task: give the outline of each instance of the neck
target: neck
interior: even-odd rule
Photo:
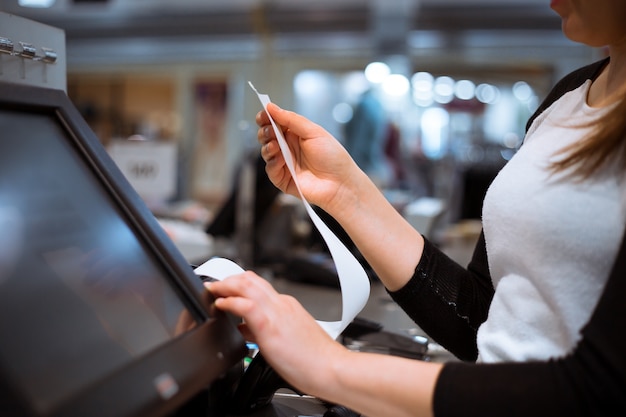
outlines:
[[[626,48],[622,47],[621,48],[615,47],[609,48],[611,59],[607,69],[607,87],[614,91],[615,91],[622,87],[626,82]]]
[[[597,79],[593,83],[588,99],[588,104],[593,107],[602,107],[612,103],[626,93],[626,47],[609,47],[609,52],[611,59],[609,63]]]

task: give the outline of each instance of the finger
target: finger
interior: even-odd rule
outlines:
[[[215,299],[214,306],[220,310],[225,311],[247,320],[251,317],[251,315],[256,309],[257,303],[250,299],[242,297],[232,296],[225,297],[220,297]]]
[[[269,141],[275,140],[276,136],[273,127],[270,125],[264,125],[259,128],[257,132],[257,139],[259,143],[263,144]]]
[[[242,274],[231,276],[222,281],[212,282],[208,287],[209,291],[216,297],[215,303],[215,307],[232,313],[247,320],[257,323],[254,327],[267,320],[265,313],[269,311],[266,307],[271,306],[279,296],[270,283],[266,280],[251,272],[247,272]]]
[[[262,126],[270,124],[269,117],[266,111],[264,110],[260,110],[256,115],[255,119],[256,123],[258,126]]]
[[[257,131],[257,139],[258,143],[262,145],[266,143],[270,139],[267,137],[267,133],[265,127],[260,127]]]
[[[261,146],[260,153],[262,158],[266,163],[266,171],[270,164],[278,168],[273,168],[273,170],[281,168],[284,164],[284,160],[282,152],[279,144],[277,140],[273,140],[265,143]]]
[[[273,184],[280,189],[285,192],[289,192],[289,186],[292,179],[291,174],[288,169],[282,153],[278,153],[271,159],[266,161],[266,165],[265,170],[267,175],[271,180]]]
[[[261,295],[272,296],[275,292],[272,286],[264,279],[252,272],[246,271],[244,273],[233,275],[221,281],[217,281],[209,283],[208,288],[215,297],[230,297],[234,296],[243,297],[254,299],[260,297]]]
[[[266,162],[269,158],[270,160],[270,142],[265,142],[267,143],[262,144],[261,148],[260,150],[261,156]]]
[[[259,128],[257,136],[260,143],[275,139],[276,135],[274,130],[274,126],[266,110],[257,113],[255,120]],[[284,111],[272,103],[267,106],[273,106],[284,113],[286,118],[293,118],[294,123],[307,123],[314,126],[318,126],[303,117],[293,112]],[[284,135],[286,136],[288,131],[288,127],[284,125],[273,117],[273,120]]]
[[[281,152],[278,142],[274,140],[266,143],[262,145],[261,150],[261,155],[263,159],[267,162],[271,161],[278,156]]]
[[[249,340],[257,340],[256,335],[261,335],[265,332],[273,333],[272,328],[276,320],[271,318],[276,315],[272,310],[272,304],[269,300],[264,302],[254,299],[235,296],[217,298],[214,303],[215,307],[221,310],[242,318],[247,325],[241,329],[245,338]]]

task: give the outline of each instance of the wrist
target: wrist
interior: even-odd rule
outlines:
[[[359,212],[360,208],[367,204],[366,200],[380,191],[377,188],[366,174],[355,165],[354,173],[344,176],[348,179],[342,182],[333,198],[322,208],[335,219],[341,223],[345,220],[354,217]]]
[[[314,378],[314,385],[310,387],[310,393],[315,396],[331,403],[340,403],[342,400],[342,396],[346,388],[346,377],[349,372],[351,357],[354,353],[343,346],[337,343],[331,352],[327,352],[323,355],[324,359],[317,370],[316,374],[320,378]]]

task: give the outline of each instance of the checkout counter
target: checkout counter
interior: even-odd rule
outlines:
[[[0,12],[0,56],[3,66],[0,75],[0,166],[4,167],[0,182],[0,248],[0,390],[0,416],[60,417],[209,416],[231,417],[233,397],[248,383],[247,408],[235,414],[259,417],[350,416],[349,410],[333,409],[333,405],[292,392],[264,365],[258,352],[244,371],[250,351],[231,318],[211,308],[211,299],[190,266],[189,258],[209,257],[213,248],[193,246],[191,254],[171,239],[107,153],[65,94],[63,31]],[[420,360],[449,360],[449,355],[434,346],[392,301],[382,286],[374,281],[366,307],[340,337],[348,348],[405,356]],[[294,295],[319,320],[335,319],[341,315],[341,295],[337,288],[284,278],[267,268],[260,272],[281,292]],[[260,378],[250,379],[251,369],[261,369]]]

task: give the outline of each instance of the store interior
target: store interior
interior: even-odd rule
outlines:
[[[357,119],[374,119],[360,111],[374,111],[381,134],[375,166],[364,168],[401,214],[423,234],[461,264],[467,264],[480,231],[481,201],[491,180],[522,144],[527,121],[556,80],[570,71],[603,56],[603,50],[580,46],[563,37],[559,19],[544,0],[296,0],[50,0],[34,7],[21,0],[1,0],[0,11],[61,29],[65,37],[66,93],[113,160],[188,263],[197,266],[214,256],[227,257],[269,279],[279,291],[294,294],[317,318],[331,319],[341,314],[341,291],[332,257],[299,199],[280,194],[267,180],[259,153],[255,115],[263,109],[250,83],[282,107],[300,113],[327,129],[348,148]],[[332,218],[320,215],[364,267],[372,284],[371,297],[359,317],[379,323],[384,329],[416,339],[427,336],[396,307],[350,240]],[[430,360],[455,360],[431,342],[428,354]]]
[[[283,107],[297,111],[323,126],[345,143],[346,129],[365,90],[373,90],[386,120],[389,140],[377,173],[372,174],[399,209],[418,222],[427,221],[423,233],[443,245],[450,245],[453,255],[465,260],[468,251],[456,250],[477,231],[482,195],[491,179],[522,142],[526,121],[553,83],[570,70],[601,55],[601,51],[574,44],[562,36],[559,19],[543,1],[395,0],[391,1],[353,0],[312,2],[274,1],[57,0],[45,8],[22,7],[17,0],[4,0],[3,10],[65,30],[67,50],[67,92],[103,143],[117,156],[128,139],[161,144],[163,158],[175,158],[164,184],[139,191],[161,217],[187,222],[167,224],[179,234],[189,232],[188,224],[206,229],[225,203],[236,184],[237,173],[257,148],[254,116],[261,109],[248,81]],[[308,228],[296,220],[291,228],[296,239]],[[293,211],[292,202],[276,199],[285,207],[277,212]],[[203,258],[202,249],[189,249],[191,258]]]

